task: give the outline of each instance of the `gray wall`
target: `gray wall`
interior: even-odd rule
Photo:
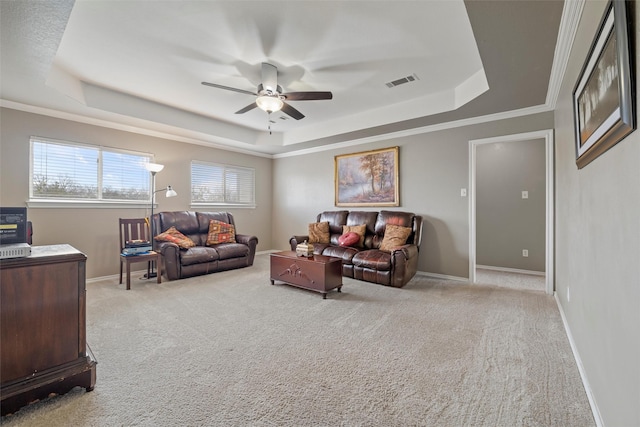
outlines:
[[[501,142],[478,145],[476,149],[476,263],[480,265],[541,272],[545,272],[545,228],[546,214],[545,139],[527,141]],[[522,257],[522,249],[528,249],[529,257]],[[523,199],[521,193],[528,190],[528,199]]]
[[[275,159],[273,177],[274,214],[272,241],[275,249],[288,249],[288,240],[294,234],[306,234],[308,223],[314,221],[319,212],[338,209],[334,206],[334,156],[373,149],[399,146],[400,207],[391,209],[414,212],[424,217],[423,239],[418,267],[419,271],[461,278],[468,278],[469,268],[469,200],[460,196],[460,188],[469,188],[469,140],[547,129],[553,128],[552,113],[542,114],[419,134],[400,138],[394,138],[316,153]],[[376,207],[361,210],[378,210]]]
[[[195,159],[256,168],[256,209],[227,209],[233,214],[239,233],[256,235],[259,240],[258,250],[268,250],[271,246],[271,235],[270,231],[272,207],[271,188],[272,159],[158,138],[3,108],[0,112],[0,206],[25,206],[29,192],[29,139],[32,135],[57,139],[132,150],[154,154],[156,162],[166,166],[156,177],[156,185],[159,189],[171,184],[179,196],[166,199],[160,192],[156,197],[157,207],[155,211],[190,210],[190,162]],[[28,216],[34,225],[33,245],[69,243],[87,255],[87,278],[110,276],[119,272],[119,242],[118,219],[150,216],[150,208],[74,208],[29,208]]]
[[[583,169],[578,170],[575,163],[573,116],[571,103],[572,91],[606,6],[604,1],[587,1],[585,6],[568,65],[555,113],[556,133],[556,280],[557,294],[564,312],[604,426],[640,426],[640,144],[640,131],[637,130]],[[636,41],[640,41],[640,7],[635,3]],[[636,52],[636,80],[639,72]]]

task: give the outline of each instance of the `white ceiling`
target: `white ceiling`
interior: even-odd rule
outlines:
[[[411,127],[544,104],[546,100],[563,2],[443,0],[435,1],[195,1],[24,0],[19,2],[0,2],[2,25],[0,97],[4,106],[161,135],[177,137],[182,140],[269,154],[282,153],[339,141],[351,135]],[[260,82],[260,63],[267,62],[278,66],[278,82],[286,91],[332,91],[333,100],[289,102],[307,117],[297,121],[280,112],[270,115],[256,108],[244,114],[233,114],[255,100],[249,95],[201,85],[202,80],[253,92]],[[385,83],[411,75],[416,80],[390,89]]]

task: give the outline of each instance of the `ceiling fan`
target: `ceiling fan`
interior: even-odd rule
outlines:
[[[226,86],[208,82],[201,82],[204,85],[250,95],[256,96],[256,101],[235,112],[235,114],[242,114],[251,110],[257,107],[268,113],[282,111],[293,118],[299,120],[305,117],[302,113],[284,101],[294,101],[323,100],[332,99],[332,93],[325,91],[316,91],[294,92],[283,93],[282,87],[277,84],[277,67],[268,63],[262,63],[261,73],[262,79],[262,83],[258,85],[256,93],[241,89]]]

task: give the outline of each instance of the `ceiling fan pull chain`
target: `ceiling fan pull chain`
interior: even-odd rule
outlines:
[[[267,119],[268,121],[268,125],[269,135],[272,135],[271,128],[271,121],[270,116],[271,112],[268,112]]]

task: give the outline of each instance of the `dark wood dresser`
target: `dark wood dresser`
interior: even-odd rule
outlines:
[[[0,404],[2,415],[14,412],[24,405],[47,397],[50,393],[64,394],[76,386],[84,387],[88,391],[93,390],[96,380],[96,361],[86,343],[86,302],[85,279],[86,256],[69,245],[32,246],[32,254],[28,257],[0,260],[0,328],[1,332],[0,351]]]

